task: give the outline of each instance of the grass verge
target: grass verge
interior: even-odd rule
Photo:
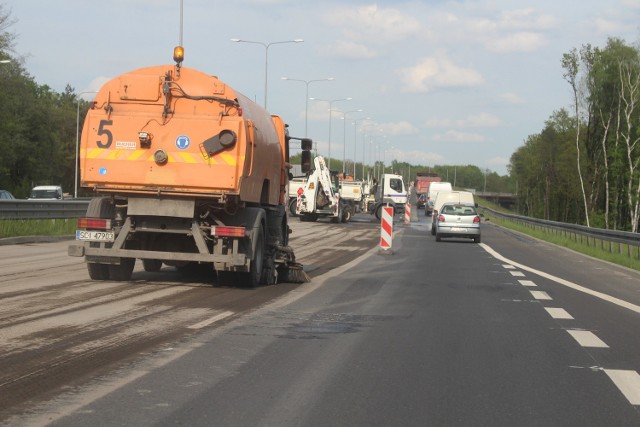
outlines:
[[[603,260],[629,268],[640,271],[640,248],[633,246],[589,238],[571,233],[566,233],[561,231],[537,227],[534,228],[499,217],[485,210],[484,215],[485,220],[490,221],[495,224],[533,237],[560,246],[567,248],[594,258]],[[504,209],[482,200],[481,205],[493,209],[497,211],[506,212]]]
[[[75,234],[77,219],[26,219],[24,220],[0,220],[0,238],[27,236],[63,236],[67,235],[71,236]]]

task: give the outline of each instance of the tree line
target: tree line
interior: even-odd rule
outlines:
[[[530,136],[511,156],[509,170],[511,177],[518,183],[520,211],[530,216],[609,229],[627,230],[637,232],[640,218],[640,49],[616,38],[610,38],[602,49],[588,44],[564,54],[561,60],[563,75],[573,94],[572,109],[561,109],[552,113],[541,132]]]
[[[61,185],[66,193],[74,190],[76,146],[77,112],[80,112],[79,124],[82,124],[89,102],[78,100],[73,88],[67,86],[63,93],[58,93],[46,85],[39,84],[28,74],[23,65],[23,61],[14,51],[15,34],[8,30],[15,22],[8,11],[0,3],[0,60],[9,60],[10,63],[0,63],[0,188],[8,190],[18,198],[28,197],[31,188],[36,185]]]

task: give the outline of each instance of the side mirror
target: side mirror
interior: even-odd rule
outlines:
[[[301,146],[302,150],[312,150],[313,146],[313,142],[312,139],[306,138],[302,138],[301,141]]]
[[[311,152],[307,150],[301,152],[301,168],[303,173],[305,173],[305,174],[311,170]]]

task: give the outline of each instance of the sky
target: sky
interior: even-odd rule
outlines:
[[[180,0],[55,0],[0,0],[16,22],[9,30],[17,35],[16,53],[24,58],[24,67],[37,83],[62,92],[68,84],[79,94],[98,90],[105,82],[125,72],[149,66],[172,63],[173,49],[181,40],[186,52],[183,65],[211,74],[259,104],[265,104],[265,75],[267,109],[287,121],[292,136],[313,138],[319,155],[371,164],[376,160],[408,162],[413,165],[473,165],[505,175],[511,155],[533,134],[541,132],[547,119],[560,108],[572,109],[572,89],[562,76],[561,55],[586,44],[603,47],[611,36],[635,45],[640,39],[640,0],[534,0],[410,0],[361,1],[357,0],[184,0],[181,14]],[[84,93],[82,98],[91,99],[92,93]],[[232,42],[233,38],[251,42]]]

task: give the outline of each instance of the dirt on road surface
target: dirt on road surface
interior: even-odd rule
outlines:
[[[161,351],[191,337],[203,328],[216,326],[266,304],[304,285],[286,283],[254,289],[247,289],[217,286],[215,275],[209,271],[186,272],[165,265],[159,272],[145,272],[139,260],[130,282],[90,281],[83,259],[66,256],[69,241],[0,245],[0,366],[0,421],[22,413],[66,390],[77,387],[152,354]],[[294,218],[290,223],[293,230],[290,241],[298,260],[312,279],[354,259],[376,246],[379,241],[379,225],[370,215],[364,215],[347,224],[335,224],[327,222],[301,223]]]

